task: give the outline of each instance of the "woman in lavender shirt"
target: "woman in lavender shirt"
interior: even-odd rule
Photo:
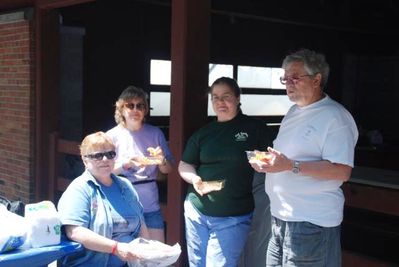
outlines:
[[[164,174],[171,173],[174,160],[168,147],[163,133],[159,128],[145,123],[145,116],[149,113],[148,97],[147,93],[140,88],[133,86],[128,86],[121,94],[116,102],[115,116],[116,126],[107,132],[112,139],[116,147],[117,156],[114,170],[114,174],[126,176],[133,184],[139,196],[141,202],[144,208],[144,213],[145,221],[149,231],[150,239],[152,239],[164,242],[164,221],[160,209],[158,191],[156,180],[159,171]],[[152,162],[146,162],[142,157],[156,156],[157,160]]]

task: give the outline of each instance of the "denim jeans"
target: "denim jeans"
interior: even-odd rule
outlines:
[[[187,199],[184,203],[187,249],[190,267],[233,267],[237,266],[240,256],[245,244],[250,228],[252,213],[242,216],[218,217],[208,216],[201,214]]]
[[[156,211],[150,212],[146,212],[144,213],[144,217],[146,225],[148,228],[157,229],[164,229],[164,220],[160,209]]]
[[[272,216],[272,235],[268,247],[266,258],[266,266],[280,266],[333,267],[337,267],[341,266],[340,226],[334,227],[323,227],[307,222],[285,222]]]

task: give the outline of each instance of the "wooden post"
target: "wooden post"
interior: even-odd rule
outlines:
[[[209,26],[210,4],[210,0],[172,0],[172,30],[171,43],[172,75],[171,98],[171,108],[169,138],[170,145],[173,155],[175,155],[177,165],[180,160],[185,144],[189,136],[197,129],[205,124],[207,120],[207,96],[209,65]],[[179,175],[176,168],[168,177],[167,220],[167,243],[172,244],[179,242],[182,247],[183,252],[177,266],[186,266],[186,259],[183,214],[183,203],[186,192],[186,185]]]

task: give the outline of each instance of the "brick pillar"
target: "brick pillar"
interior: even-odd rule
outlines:
[[[0,15],[0,195],[4,196],[12,200],[21,200],[27,203],[31,202],[34,198],[33,168],[34,144],[35,96],[35,79],[34,32],[32,20],[26,19],[27,11],[16,12]]]

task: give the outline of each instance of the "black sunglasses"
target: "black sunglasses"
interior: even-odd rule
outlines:
[[[129,109],[132,110],[135,108],[138,110],[144,110],[145,108],[145,104],[143,103],[136,103],[138,104],[132,103],[125,103],[125,105],[124,106]]]
[[[104,157],[104,156],[108,159],[114,159],[116,156],[116,152],[114,151],[109,151],[105,152],[101,152],[93,154],[90,154],[83,156],[90,159],[99,161],[103,159]]]

